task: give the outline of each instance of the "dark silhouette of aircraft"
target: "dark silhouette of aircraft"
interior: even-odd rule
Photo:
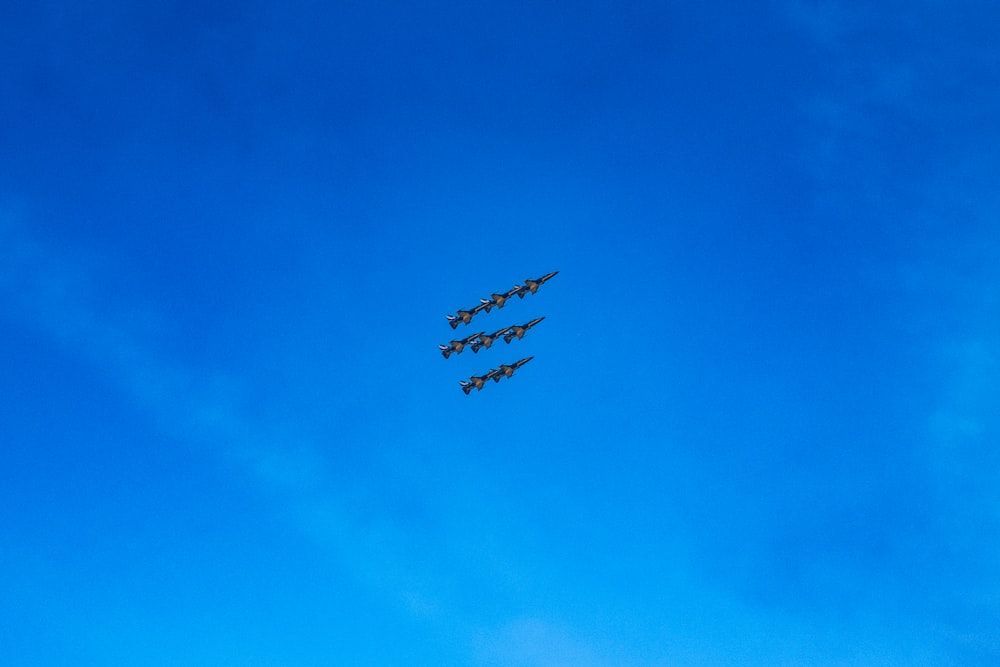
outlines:
[[[503,337],[505,342],[509,344],[514,337],[521,339],[527,331],[541,321],[545,319],[544,316],[533,320],[523,325],[516,325],[509,327]]]
[[[506,333],[511,327],[506,327],[490,335],[486,335],[484,332],[478,335],[479,340],[472,343],[471,346],[474,353],[476,353],[483,347],[489,349],[495,340]]]
[[[512,289],[504,293],[494,293],[490,295],[492,299],[480,299],[486,306],[487,313],[493,307],[502,308],[507,300],[518,294],[524,294],[522,293],[528,289],[523,286],[519,285],[515,285]]]
[[[451,340],[448,345],[440,344],[438,346],[446,359],[453,353],[460,354],[463,350],[465,346],[470,344],[472,340],[486,333],[483,331],[459,340]]]
[[[474,316],[481,311],[487,309],[483,303],[468,310],[458,310],[456,315],[445,315],[450,325],[454,330],[460,322],[468,325]]]
[[[515,285],[510,292],[512,296],[516,295],[521,300],[525,294],[529,293],[529,288],[523,285]]]
[[[529,356],[518,361],[512,364],[501,364],[499,368],[495,371],[491,371],[491,373],[496,373],[491,377],[496,383],[503,377],[510,378],[517,369],[531,360],[534,356]]]
[[[492,376],[496,380],[495,374],[500,372],[492,368],[489,372],[481,376],[471,376],[468,381],[460,380],[459,383],[464,393],[468,395],[474,387],[479,392]]]
[[[545,275],[535,280],[526,279],[524,282],[526,290],[533,294],[537,292],[538,288],[547,281],[559,273],[557,271]],[[524,293],[522,292],[517,295],[522,298]]]

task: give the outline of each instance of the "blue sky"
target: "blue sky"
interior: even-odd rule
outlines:
[[[483,667],[781,665],[988,665],[1000,663],[1000,485],[1000,49],[994,43],[1000,11],[988,2],[783,2],[756,3],[324,3],[38,2],[0,8],[0,396],[0,663],[16,665],[470,665]],[[453,335],[443,316],[517,282],[559,270],[538,293],[476,318],[461,334],[547,317],[522,340],[443,360],[436,347]],[[533,354],[514,377],[465,397],[456,381]]]

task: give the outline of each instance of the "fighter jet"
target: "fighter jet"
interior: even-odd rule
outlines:
[[[545,275],[536,280],[527,279],[524,281],[526,289],[532,294],[536,293],[539,287],[558,273],[557,271]],[[519,293],[519,296],[523,298],[523,293]]]
[[[493,369],[481,376],[471,376],[468,381],[460,380],[459,383],[464,393],[468,395],[474,387],[479,392],[488,380],[492,377],[496,379],[495,374],[499,373],[500,371]]]
[[[473,308],[468,310],[458,310],[456,315],[445,315],[451,328],[455,329],[460,322],[468,325],[476,314],[481,311],[486,309],[485,305],[481,303]]]
[[[492,377],[495,382],[499,382],[502,377],[510,378],[516,370],[533,358],[533,356],[529,356],[518,361],[512,364],[502,364]],[[495,371],[491,371],[492,374]]]
[[[478,341],[472,343],[471,346],[474,353],[476,353],[483,347],[489,349],[495,340],[505,334],[511,327],[506,327],[488,336],[483,333],[478,334]]]
[[[465,346],[470,344],[475,339],[486,333],[483,331],[459,340],[451,340],[448,345],[440,344],[438,346],[446,359],[453,353],[460,354],[463,350]]]
[[[481,300],[484,304],[488,304],[486,308],[488,312],[494,305],[498,308],[502,308],[507,300],[518,294],[522,296],[527,291],[526,287],[519,285],[515,285],[512,289],[504,293],[493,293],[490,300],[482,299]]]
[[[541,321],[545,319],[544,317],[539,317],[521,326],[515,325],[507,328],[507,332],[503,336],[505,343],[510,343],[513,338],[521,339],[527,331]]]

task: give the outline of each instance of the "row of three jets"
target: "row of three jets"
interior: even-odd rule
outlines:
[[[476,314],[482,311],[489,312],[494,307],[503,308],[505,302],[516,295],[520,299],[527,293],[535,294],[539,287],[558,273],[557,271],[545,275],[535,280],[525,280],[523,285],[516,285],[510,290],[504,293],[492,293],[490,299],[480,299],[480,304],[471,309],[465,310],[458,310],[456,315],[446,315],[450,326],[455,330],[460,322],[468,325]]]
[[[468,396],[472,389],[481,390],[489,379],[499,382],[501,378],[505,377],[510,378],[516,370],[526,363],[533,359],[533,355],[522,359],[512,364],[501,364],[499,369],[493,369],[481,376],[471,376],[468,381],[460,380],[459,383],[464,393]]]
[[[477,333],[463,339],[449,341],[448,345],[438,344],[442,354],[446,359],[453,353],[460,354],[466,346],[470,346],[475,354],[483,347],[489,349],[497,338],[502,336],[505,342],[509,344],[514,338],[521,339],[527,331],[544,319],[542,316],[522,325],[515,325],[503,328],[492,334],[487,335],[485,331]]]

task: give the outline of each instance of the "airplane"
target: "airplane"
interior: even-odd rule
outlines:
[[[527,331],[541,321],[545,319],[544,317],[540,317],[520,326],[516,325],[509,327],[503,337],[505,342],[509,344],[514,337],[521,339]]]
[[[480,391],[488,380],[492,377],[495,379],[495,374],[500,372],[492,368],[489,372],[481,376],[470,376],[469,381],[461,380],[459,382],[461,388],[466,395],[468,395],[474,387],[478,391]]]
[[[456,315],[446,315],[448,322],[452,329],[456,329],[460,322],[468,325],[471,321],[472,317],[481,311],[487,309],[483,303],[468,310],[458,310]]]
[[[478,335],[479,340],[471,344],[474,353],[477,353],[480,348],[485,347],[489,349],[495,340],[506,333],[511,327],[506,327],[488,336],[483,332]]]
[[[495,373],[492,377],[495,382],[499,382],[502,377],[510,378],[516,370],[533,358],[533,355],[518,361],[512,364],[501,364],[498,370],[490,372]]]
[[[486,333],[483,331],[459,340],[451,340],[448,345],[438,344],[443,356],[447,359],[452,352],[459,354],[461,353],[466,345],[470,344],[472,340]]]
[[[556,275],[557,275],[558,271],[544,275],[536,280],[525,279],[524,284],[525,282],[525,288],[533,294],[537,292],[538,288],[547,281]],[[519,297],[523,298],[523,293],[519,293]]]
[[[494,305],[498,308],[502,308],[507,300],[518,294],[522,294],[528,289],[523,286],[515,284],[513,288],[507,292],[503,293],[493,293],[490,300],[482,299],[481,300],[484,304],[488,304],[486,308],[488,312]]]

